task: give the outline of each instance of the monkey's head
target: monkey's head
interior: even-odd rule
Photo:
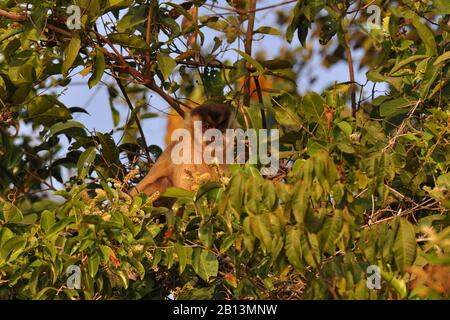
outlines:
[[[233,112],[231,107],[227,105],[214,102],[206,102],[191,111],[191,121],[201,121],[203,131],[210,129],[217,129],[223,132],[227,129],[232,127],[232,116]]]

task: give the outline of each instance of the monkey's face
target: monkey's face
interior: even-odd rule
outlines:
[[[214,156],[225,160],[227,147],[230,143],[228,137],[225,130],[234,128],[234,114],[230,106],[223,104],[211,102],[207,102],[191,111],[188,123],[187,124],[190,129],[193,139],[195,145],[202,145],[205,147],[212,145],[213,142],[214,150],[211,154]],[[201,136],[197,134],[195,129],[198,124],[195,122],[201,122],[202,129]],[[202,148],[198,148],[199,152],[201,152]]]
[[[230,127],[231,118],[232,112],[231,107],[226,105],[212,102],[207,102],[196,108],[191,112],[191,122],[202,121],[202,126],[203,132],[209,129],[217,129],[223,132]]]

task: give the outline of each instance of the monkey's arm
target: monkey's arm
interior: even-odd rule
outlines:
[[[148,195],[152,195],[156,192],[164,192],[167,188],[171,186],[171,184],[168,178],[164,177],[162,177],[154,182],[154,183],[142,185],[142,187],[140,184],[129,191],[129,194],[134,198],[137,194],[142,192]]]
[[[170,145],[162,154],[146,176],[137,186],[132,188],[128,193],[133,197],[142,192],[147,193],[145,194],[150,195],[158,191],[164,191],[171,183],[169,177],[171,176],[172,172],[171,150],[173,149],[173,145]]]

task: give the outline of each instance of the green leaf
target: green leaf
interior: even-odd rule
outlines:
[[[243,204],[243,201],[245,193],[245,182],[242,175],[241,174],[237,174],[232,178],[230,182],[228,191],[229,201],[231,206],[236,212],[240,212]]]
[[[5,243],[10,239],[14,237],[14,233],[8,228],[7,227],[4,227],[0,228],[0,248],[2,248]]]
[[[211,247],[213,243],[213,236],[214,236],[213,232],[214,232],[212,223],[208,222],[201,225],[198,230],[198,236],[200,241],[207,247]]]
[[[441,188],[444,189],[450,189],[450,173],[446,173],[439,176],[436,181],[436,185]]]
[[[214,190],[216,190],[222,188],[222,184],[219,182],[215,181],[211,181],[207,183],[202,185],[197,192],[194,199],[195,202],[199,201],[201,199],[210,192]]]
[[[36,73],[35,68],[29,63],[27,63],[22,65],[16,66],[11,66],[8,68],[8,72],[9,78],[13,84],[17,87],[21,86],[22,85],[32,84],[36,79]]]
[[[35,298],[33,299],[38,300],[47,300],[51,298],[52,297],[52,293],[55,294],[58,290],[55,288],[51,287],[48,287],[44,288],[36,294]]]
[[[143,280],[145,276],[145,268],[141,262],[139,261],[134,257],[128,257],[128,259],[131,265],[135,268],[139,275],[141,281],[142,280]]]
[[[312,21],[319,12],[324,8],[327,3],[327,0],[316,0],[312,1],[308,1],[307,3],[307,7],[305,11],[307,16],[308,20]]]
[[[101,152],[106,161],[110,164],[117,163],[115,164],[119,163],[119,152],[117,147],[111,135],[107,134],[97,133],[97,137],[98,137],[101,144],[102,148]]]
[[[88,82],[89,88],[92,88],[98,84],[101,80],[103,76],[106,67],[105,58],[102,51],[98,46],[96,49],[96,54],[94,64],[94,70],[93,74],[91,77]]]
[[[159,20],[162,26],[163,26],[167,29],[168,29],[169,34],[169,38],[168,41],[172,41],[174,39],[179,35],[181,31],[180,26],[175,20],[169,17],[166,17]]]
[[[116,272],[119,277],[119,278],[121,281],[121,282],[125,289],[127,289],[129,285],[129,279],[127,275],[126,276],[125,271],[121,270]]]
[[[11,203],[7,202],[5,202],[2,209],[3,217],[6,223],[14,223],[21,222],[23,219],[23,215],[21,211],[21,210]]]
[[[127,13],[117,24],[117,30],[121,33],[123,33],[129,30],[132,30],[140,25],[141,25],[146,22],[147,18],[147,13],[144,6],[140,6],[136,7],[133,7],[129,9]]]
[[[233,50],[240,54],[245,60],[256,68],[259,74],[260,74],[264,73],[264,69],[262,65],[257,61],[246,53],[240,50],[236,49],[231,49]]]
[[[100,255],[99,255],[96,253],[93,254],[93,255],[88,258],[88,269],[89,275],[93,278],[95,277],[98,271],[100,262]]]
[[[88,173],[90,168],[96,157],[96,148],[94,147],[89,147],[81,154],[78,160],[77,164],[78,174],[78,178],[80,179],[84,179]]]
[[[430,59],[432,60],[428,61],[426,69],[423,77],[422,82],[419,88],[420,95],[423,100],[427,100],[426,99],[431,88],[439,75],[441,68],[440,66],[435,66],[433,63],[434,59]]]
[[[281,33],[278,29],[268,26],[264,26],[260,27],[256,30],[253,32],[256,34],[261,33],[259,34],[277,35],[281,35]]]
[[[337,124],[337,126],[347,135],[351,135],[352,133],[352,129],[351,125],[347,122],[346,121],[342,121]]]
[[[130,7],[133,2],[132,0],[107,0],[107,10],[123,8]]]
[[[25,247],[27,242],[25,238],[20,236],[16,236],[6,241],[3,245],[0,250],[0,258],[4,261],[10,261],[15,259],[22,252]]]
[[[261,62],[261,65],[265,68],[269,69],[270,70],[289,69],[292,69],[293,66],[291,62],[287,60],[281,59],[273,59],[271,60],[266,60]]]
[[[190,262],[192,258],[192,248],[190,247],[186,247],[177,243],[175,245],[176,254],[177,253],[180,271],[180,274],[182,274],[186,267],[189,261]]]
[[[55,213],[48,210],[46,210],[42,212],[40,221],[40,225],[44,232],[48,232],[49,229],[54,225],[56,221],[55,217]]]
[[[62,72],[64,76],[67,76],[69,68],[70,69],[71,68],[77,57],[81,46],[81,40],[78,34],[75,34],[71,39],[65,51],[65,55],[62,67]]]
[[[293,11],[293,16],[292,20],[287,29],[286,34],[286,42],[291,43],[293,38],[294,32],[298,29],[298,25],[302,22],[300,18],[302,14],[302,7],[303,3],[302,1],[298,1]]]
[[[160,195],[163,197],[182,198],[184,198],[193,199],[193,198],[195,194],[194,192],[184,189],[175,187],[169,187],[165,192]]]
[[[245,198],[244,203],[246,211],[250,214],[258,214],[260,211],[261,198],[260,183],[259,179],[258,179],[254,177],[250,177],[247,181],[246,183],[245,190]]]
[[[213,98],[222,97],[223,95],[223,91],[226,83],[225,82],[222,75],[222,71],[220,70],[209,68],[205,68],[203,76],[203,81],[205,88],[205,92],[207,96],[208,97]]]
[[[306,41],[309,31],[310,26],[310,22],[307,20],[305,16],[302,16],[302,18],[300,20],[297,31],[297,35],[298,39],[301,44],[303,48],[306,48]]]
[[[340,210],[335,210],[334,216],[331,218],[327,217],[325,220],[324,225],[321,230],[319,234],[319,240],[321,251],[327,253],[331,255],[335,253],[336,249],[335,245],[339,239],[339,235],[341,231],[343,225],[343,221]]]
[[[40,115],[44,113],[50,109],[55,106],[56,100],[53,96],[46,95],[42,95],[34,98],[28,105],[28,114],[30,118]]]
[[[440,14],[450,14],[450,2],[447,0],[433,0],[432,2],[433,6],[437,9]]]
[[[316,234],[314,234],[306,232],[302,232],[301,235],[301,245],[303,249],[304,255],[303,253],[304,260],[307,264],[315,268],[321,267],[317,265],[318,262],[319,264],[321,259],[320,254],[320,248]]]
[[[175,68],[176,68],[177,64],[175,60],[167,54],[159,53],[157,59],[158,64],[158,68],[163,76],[164,80],[167,80],[172,73]]]
[[[301,244],[301,230],[297,227],[292,226],[288,226],[286,230],[286,240],[285,249],[288,260],[294,267],[302,271],[305,267],[303,260],[303,250]]]
[[[326,103],[324,99],[318,94],[314,92],[308,92],[303,98],[301,107],[307,118],[309,122],[320,122],[324,109],[324,107]]]
[[[396,240],[393,249],[395,256],[395,260],[396,264],[400,271],[405,272],[406,268],[412,265],[416,257],[417,246],[414,228],[410,222],[403,218],[400,218],[397,233]]]
[[[86,129],[84,125],[81,123],[77,121],[66,121],[68,122],[58,123],[57,123],[50,128],[50,133],[51,135],[55,135],[63,131],[68,129],[75,128]]]
[[[284,94],[274,99],[273,110],[275,114],[276,119],[279,124],[287,128],[290,128],[297,131],[300,130],[302,123],[301,118],[297,114],[298,103],[296,99],[290,95]]]
[[[218,273],[219,268],[219,264],[216,256],[210,251],[202,249],[196,248],[193,255],[193,266],[195,273],[206,282],[209,282],[211,277],[216,277]]]
[[[420,21],[420,17],[416,15],[415,14],[413,20],[412,18],[412,23],[416,29],[417,32],[419,36],[426,46],[428,55],[437,55],[437,47],[434,34],[433,33],[427,26]]]
[[[393,253],[393,246],[395,245],[395,241],[399,224],[399,219],[395,219],[391,222],[393,223],[386,224],[386,231],[384,231],[380,242],[382,245],[382,254],[383,262],[386,264],[390,264],[392,263]]]
[[[207,21],[205,22],[207,27],[217,31],[225,32],[229,26],[229,25],[226,21],[222,20],[217,20],[219,21]]]
[[[401,114],[405,114],[409,111],[413,104],[413,103],[405,98],[401,97],[403,98],[399,98],[392,100],[391,100],[384,102],[380,105],[380,115],[385,118],[388,119]]]
[[[108,39],[113,43],[121,46],[126,47],[137,49],[149,50],[150,48],[149,46],[143,38],[135,35],[124,33],[116,33],[108,35]]]
[[[46,235],[46,239],[51,238],[55,235],[56,235],[67,227],[67,225],[68,225],[73,222],[74,219],[70,217],[71,218],[64,218],[64,219],[59,221],[52,226],[51,226]]]
[[[250,224],[251,230],[254,236],[259,239],[262,245],[262,249],[263,249],[265,253],[270,253],[272,250],[272,241],[273,237],[270,219],[269,214],[250,216]]]
[[[236,234],[232,234],[228,236],[222,241],[222,242],[220,246],[220,252],[223,253],[227,252],[232,245],[233,245],[236,240],[237,236]]]
[[[444,53],[437,58],[434,63],[434,66],[437,66],[450,59],[450,51],[448,51]]]
[[[301,182],[296,184],[294,188],[292,199],[292,207],[294,215],[295,218],[298,223],[303,224],[304,222],[304,218],[306,211],[308,207],[309,199],[309,195],[308,184],[303,182]]]
[[[409,64],[418,60],[422,60],[429,57],[426,55],[415,55],[403,60],[402,60],[392,68],[392,70],[388,73],[392,75],[393,74],[397,71],[401,69]]]
[[[384,268],[380,268],[381,274],[381,275],[386,282],[395,289],[402,299],[406,298],[407,296],[407,289],[405,281],[402,279],[398,279],[396,278],[394,273],[383,269]]]
[[[343,153],[351,154],[355,153],[355,149],[353,147],[350,143],[342,142],[338,142],[336,145],[340,151],[345,152]]]
[[[262,208],[268,212],[272,211],[276,205],[277,199],[275,186],[272,181],[266,181],[266,180],[262,182]]]
[[[371,70],[366,73],[367,79],[373,82],[384,82],[388,79],[380,73],[379,70]]]

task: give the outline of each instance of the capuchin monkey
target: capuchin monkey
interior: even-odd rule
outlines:
[[[209,174],[212,180],[220,180],[218,166],[221,172],[226,172],[229,167],[225,164],[219,164],[215,166],[204,162],[203,156],[203,152],[208,145],[214,141],[203,141],[203,133],[209,129],[218,129],[222,134],[223,138],[223,154],[221,158],[225,160],[225,153],[227,142],[225,133],[227,129],[235,127],[235,118],[234,113],[231,107],[227,105],[213,102],[207,102],[194,109],[186,115],[184,127],[189,134],[191,153],[191,159],[178,164],[174,163],[172,156],[172,151],[180,150],[180,144],[184,141],[172,141],[156,162],[152,167],[146,177],[135,187],[128,191],[132,198],[142,192],[150,196],[157,192],[162,193],[169,187],[177,187],[192,191],[193,183],[192,179],[193,175],[198,175]],[[194,136],[194,127],[197,121],[201,121],[201,137]],[[200,160],[196,165],[194,159],[196,151]],[[196,144],[202,147],[195,149]]]

